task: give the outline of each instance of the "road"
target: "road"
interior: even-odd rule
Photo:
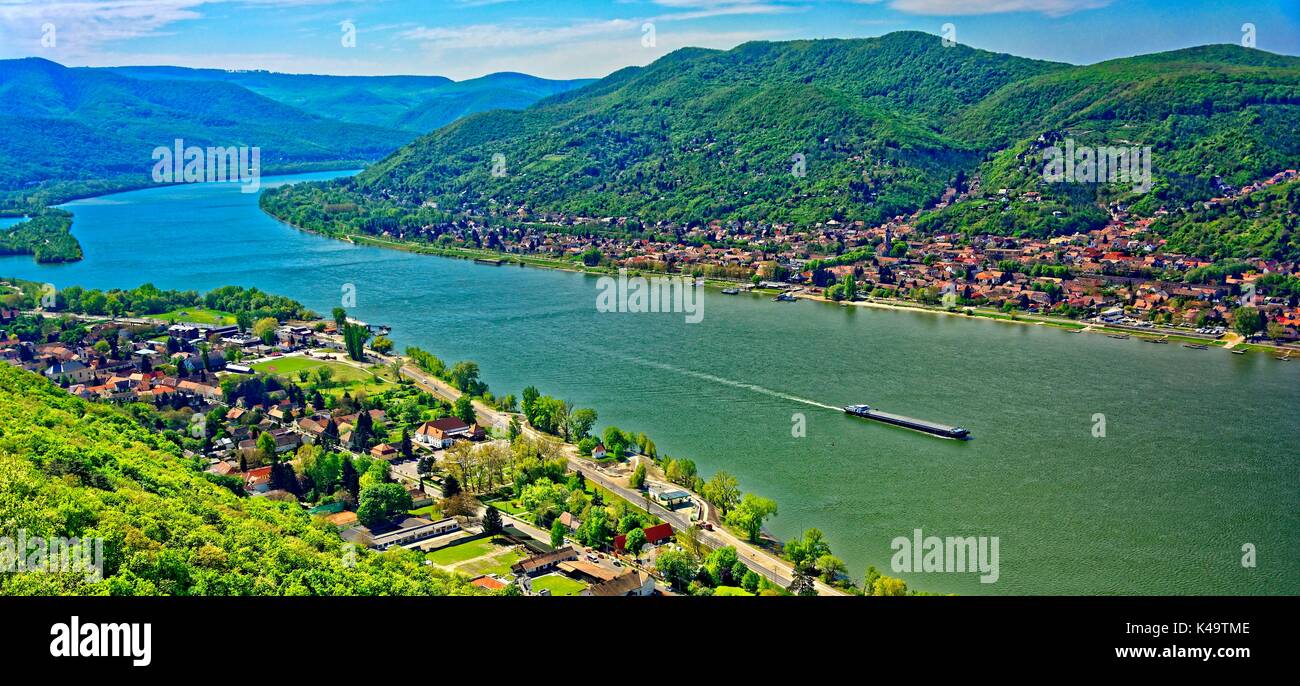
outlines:
[[[631,503],[645,508],[678,531],[694,530],[702,543],[712,549],[727,546],[735,547],[739,558],[748,567],[772,582],[787,587],[793,582],[794,569],[790,563],[774,556],[721,528],[711,532],[695,528],[688,515],[668,509],[645,498],[641,492],[622,485],[599,471],[594,464],[580,455],[574,445],[565,443],[564,448],[569,468]],[[454,403],[461,393],[445,382],[407,364],[400,372],[425,390]],[[495,427],[504,428],[509,425],[509,415],[475,400],[474,407],[479,416],[488,419]],[[849,595],[819,580],[815,584],[819,595]],[[536,438],[554,439],[524,424],[522,428],[526,435]]]

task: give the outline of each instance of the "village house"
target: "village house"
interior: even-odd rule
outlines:
[[[446,417],[435,420],[425,422],[418,427],[413,436],[413,440],[420,445],[436,449],[440,449],[450,447],[456,438],[469,438],[473,435],[470,426],[456,417]]]
[[[548,572],[558,567],[561,562],[576,560],[578,556],[576,550],[571,546],[564,546],[550,552],[538,554],[515,563],[511,568],[516,574],[523,574],[534,576]]]
[[[632,596],[652,596],[655,591],[655,585],[654,578],[643,571],[629,569],[618,577],[592,585],[582,591],[580,595],[584,596],[605,597]]]

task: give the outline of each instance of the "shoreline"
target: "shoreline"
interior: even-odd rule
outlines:
[[[1300,354],[1300,347],[1270,344],[1231,342],[1222,338],[1212,338],[1175,330],[1151,329],[1091,323],[1036,314],[1005,313],[978,307],[960,307],[955,311],[904,301],[882,301],[877,298],[857,301],[839,301],[841,305],[962,317],[1006,323],[1049,327],[1079,333],[1124,334],[1140,340],[1167,340],[1171,342],[1207,345],[1211,348],[1270,353],[1277,355],[1292,352]],[[484,259],[498,260],[498,264],[485,266],[520,266],[596,276],[609,276],[618,272],[607,268],[579,267],[563,261],[539,257],[528,259],[515,254],[483,249],[455,248],[439,248],[416,243],[352,234],[335,235],[296,225],[266,211],[259,204],[259,210],[276,221],[301,232],[353,244],[390,249],[430,256],[474,261]],[[745,282],[700,277],[706,287],[720,289],[751,285]],[[795,298],[831,305],[838,303],[823,296],[802,288],[793,294]],[[693,277],[635,270],[636,275],[649,275]],[[756,289],[752,292],[764,294],[780,292],[773,289]]]

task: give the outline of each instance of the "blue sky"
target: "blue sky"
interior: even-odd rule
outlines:
[[[197,0],[0,0],[0,58],[36,55],[71,65],[175,64],[185,66],[345,74],[438,74],[460,79],[508,69],[554,78],[599,77],[624,66],[642,65],[683,46],[729,48],[749,40],[874,36],[905,29],[939,34],[944,23],[953,23],[959,43],[1030,57],[1081,63],[1210,43],[1241,43],[1243,23],[1253,24],[1257,48],[1300,55],[1300,0],[809,0]],[[348,27],[355,27],[355,46],[343,45]]]

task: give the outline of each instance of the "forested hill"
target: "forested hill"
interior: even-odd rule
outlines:
[[[681,49],[646,67],[625,69],[584,88],[549,98],[522,112],[492,112],[467,117],[415,141],[351,180],[275,191],[265,205],[286,219],[320,228],[378,232],[461,212],[479,216],[556,213],[572,218],[624,216],[646,223],[727,220],[790,223],[804,229],[831,219],[875,222],[931,206],[950,184],[968,190],[967,180],[979,176],[982,186],[947,209],[924,217],[923,228],[992,233],[1068,234],[1106,222],[1105,204],[1120,200],[1142,215],[1206,200],[1300,163],[1300,59],[1236,46],[1208,46],[1079,66],[1037,61],[944,44],[936,36],[905,31],[871,39],[748,43],[728,51]],[[1154,189],[1141,198],[1125,185],[1043,182],[1043,147],[1070,137],[1081,145],[1151,146]],[[1000,188],[1010,197],[1033,190],[1044,200],[1029,207],[1001,201]],[[318,217],[322,196],[334,207],[356,209]]]
[[[340,538],[310,519],[297,504],[241,497],[209,480],[162,435],[146,431],[121,409],[79,400],[35,374],[0,363],[0,535],[16,540],[21,530],[28,537],[104,538],[105,579],[93,582],[74,572],[59,574],[29,572],[0,574],[0,595],[112,594],[117,595],[278,595],[331,594],[472,595],[482,590],[423,565],[419,556],[403,549],[380,554],[359,550],[345,557]]]
[[[405,132],[373,126],[346,123],[305,112],[264,97],[233,84],[211,81],[144,81],[92,69],[71,69],[40,58],[0,61],[0,124],[6,134],[0,138],[0,195],[36,197],[50,186],[84,184],[87,190],[150,181],[154,149],[182,138],[187,145],[260,147],[262,171],[349,162],[358,164],[380,157],[410,139]],[[59,197],[59,190],[49,190],[50,196]]]
[[[1175,213],[1300,164],[1300,59],[1222,44],[1122,59],[1045,74],[1009,85],[963,113],[947,130],[956,137],[996,152],[977,170],[984,186],[973,198],[922,218],[921,227],[934,230],[960,230],[975,233],[1051,235],[1095,228],[1108,219],[1099,207],[1110,202],[1124,202],[1138,215],[1151,216],[1162,208]],[[1134,194],[1132,184],[1046,184],[1042,177],[1044,150],[1051,145],[1060,146],[1067,137],[1077,146],[1151,146],[1152,189]],[[1284,235],[1240,237],[1232,224],[1214,232],[1216,241],[1174,242],[1205,257],[1293,256]],[[1041,194],[1032,202],[1021,202],[1026,190]]]
[[[235,84],[265,97],[302,110],[346,122],[374,125],[424,134],[466,115],[493,109],[522,109],[542,98],[586,85],[591,79],[551,80],[518,73],[497,73],[457,82],[442,76],[345,76],[279,73],[266,71],[199,69],[168,66],[105,67],[101,69],[137,79],[161,80],[217,81]]]
[[[544,100],[524,112],[492,112],[468,117],[420,139],[371,168],[356,181],[358,190],[416,204],[432,198],[453,206],[501,202],[588,216],[631,215],[673,220],[733,217],[801,221],[852,215],[888,216],[938,194],[958,169],[974,167],[980,151],[942,134],[944,124],[1007,83],[1063,68],[1056,64],[991,53],[962,46],[943,47],[935,37],[901,32],[877,39],[749,43],[728,51],[681,49],[644,68],[625,69],[585,88]],[[506,175],[492,176],[491,159],[502,154]],[[806,175],[792,174],[795,154],[801,155]]]
[[[497,74],[458,83],[440,76],[346,77],[187,69],[175,67],[69,68],[41,58],[0,61],[0,176],[0,205],[32,209],[69,198],[150,184],[154,149],[182,138],[188,146],[259,147],[263,174],[329,168],[359,167],[383,157],[419,135],[467,114],[500,107],[525,107],[546,96],[584,85],[587,81],[552,81],[519,74]]]

